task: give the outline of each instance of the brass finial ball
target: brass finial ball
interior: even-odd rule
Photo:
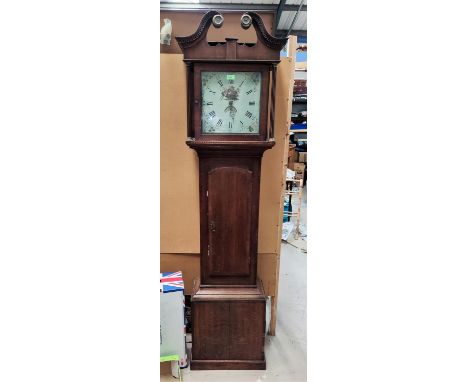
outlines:
[[[220,14],[218,14],[214,16],[212,20],[213,25],[215,28],[219,28],[223,25],[224,19],[222,15]]]
[[[241,26],[243,29],[247,29],[251,26],[252,22],[252,20],[251,16],[245,13],[241,17]]]

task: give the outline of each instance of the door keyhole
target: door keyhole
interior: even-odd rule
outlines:
[[[214,221],[211,221],[209,224],[209,228],[211,232],[216,232],[216,225]]]

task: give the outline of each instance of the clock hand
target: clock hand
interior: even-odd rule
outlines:
[[[240,87],[241,87],[245,80],[245,78],[237,88],[238,89],[236,89],[238,93],[240,91]]]
[[[225,112],[229,112],[230,115],[232,119],[234,119],[237,112],[237,110],[233,105],[233,101],[229,101],[229,105],[226,107]]]

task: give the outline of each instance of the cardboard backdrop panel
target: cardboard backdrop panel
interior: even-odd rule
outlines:
[[[272,149],[265,152],[262,162],[260,189],[259,236],[259,252],[264,253],[279,253],[280,249],[280,237],[282,229],[282,219],[283,201],[282,194],[284,187],[284,177],[286,169],[287,159],[285,156],[285,151],[289,146],[289,132],[291,99],[289,99],[292,80],[293,64],[291,58],[282,58],[277,71],[275,114],[275,136],[276,144]]]
[[[164,253],[199,253],[199,199],[198,190],[198,158],[196,152],[190,149],[185,143],[187,137],[185,65],[182,60],[183,55],[172,55],[166,54],[161,56],[160,125],[161,130],[160,135],[160,207],[160,238],[161,242],[160,251]]]
[[[198,159],[195,151],[189,148],[185,143],[187,135],[186,130],[186,86],[185,67],[182,54],[161,54],[161,169],[161,213],[160,252],[167,254],[200,254],[199,229],[199,206]],[[284,148],[287,141],[289,91],[291,76],[291,58],[282,58],[278,68],[277,79],[275,121],[275,134],[276,144],[273,149],[266,151],[262,163],[259,222],[259,253],[279,254],[279,237],[281,230],[280,211],[283,207],[281,195],[283,187],[284,155]]]

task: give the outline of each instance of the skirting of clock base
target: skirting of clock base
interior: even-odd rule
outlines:
[[[266,370],[266,364],[265,360],[261,361],[234,360],[191,360],[190,367],[191,370]]]

